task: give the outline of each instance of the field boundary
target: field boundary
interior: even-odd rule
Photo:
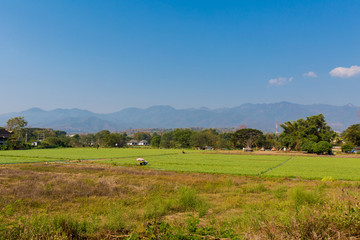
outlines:
[[[293,156],[283,162],[277,165],[266,170],[262,172],[261,173],[261,174],[265,174],[273,170],[274,169],[275,169],[283,165],[292,159],[293,159]]]

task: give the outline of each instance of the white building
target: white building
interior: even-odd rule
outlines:
[[[149,144],[147,140],[143,140],[139,142],[138,145],[144,146],[148,146]]]
[[[135,146],[139,145],[137,141],[135,140],[131,140],[126,144],[130,146]]]

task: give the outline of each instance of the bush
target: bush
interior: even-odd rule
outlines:
[[[185,187],[181,187],[178,196],[179,206],[181,210],[186,211],[196,210],[200,213],[199,214],[200,217],[206,214],[208,207],[206,203],[200,198],[197,195],[195,189]]]
[[[148,202],[145,209],[145,218],[148,219],[155,219],[159,218],[168,214],[171,209],[172,209],[174,204],[172,199],[168,200],[166,200],[160,197]]]
[[[301,149],[303,151],[305,151],[309,153],[313,153],[314,151],[314,150],[316,143],[312,141],[306,141],[302,144]]]
[[[96,224],[92,222],[85,220],[78,220],[78,218],[71,216],[61,216],[57,215],[53,217],[46,215],[40,215],[27,219],[21,219],[21,223],[15,224],[10,228],[2,229],[0,239],[66,239],[88,239],[88,235],[89,236],[98,230]]]
[[[351,143],[345,143],[345,144],[341,146],[342,152],[350,152],[354,149],[354,145]]]
[[[314,150],[313,148],[314,153],[320,154],[327,153],[331,153],[332,149],[332,145],[328,142],[325,141],[321,141],[319,142],[314,145]]]
[[[301,187],[298,187],[293,191],[291,195],[292,199],[294,202],[296,207],[307,204],[315,204],[322,203],[323,200],[320,192],[318,191],[312,190],[314,191],[308,191]]]
[[[42,141],[40,146],[38,147],[41,148],[52,148],[65,147],[69,147],[69,139],[64,137],[49,137]]]
[[[107,217],[106,226],[109,230],[120,230],[125,228],[126,226],[125,222],[123,218],[123,213],[121,208],[112,208]]]

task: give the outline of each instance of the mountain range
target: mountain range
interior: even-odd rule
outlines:
[[[237,107],[229,108],[210,109],[206,108],[193,109],[176,109],[170,106],[153,106],[146,109],[134,108],[127,108],[117,112],[106,114],[98,114],[87,110],[75,109],[58,109],[47,111],[37,108],[32,108],[24,111],[5,114],[0,114],[0,126],[5,126],[7,120],[13,117],[22,116],[28,121],[28,125],[32,127],[52,128],[56,130],[61,130],[71,133],[94,133],[104,129],[112,131],[120,131],[132,128],[185,128],[192,127],[215,128],[226,128],[237,127],[244,125],[250,128],[255,128],[267,132],[276,132],[276,121],[280,124],[287,121],[295,120],[313,115],[323,114],[328,124],[336,131],[341,132],[351,125],[360,122],[360,108],[351,104],[343,106],[337,106],[322,104],[304,105],[285,102],[280,103],[262,104],[244,104]]]

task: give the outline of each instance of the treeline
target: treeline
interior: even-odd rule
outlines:
[[[280,150],[281,149],[289,151],[291,150],[322,154],[331,152],[333,146],[341,146],[344,151],[351,151],[356,146],[360,145],[360,124],[356,124],[351,126],[341,134],[337,134],[327,124],[323,115],[321,114],[294,121],[289,121],[281,124],[283,131],[279,136],[273,133],[265,133],[256,129],[246,128],[231,132],[220,133],[215,129],[196,130],[186,129],[177,129],[163,133],[138,132],[129,136],[125,133],[113,133],[107,130],[103,130],[97,133],[68,135],[63,131],[59,131],[51,129],[33,128],[27,128],[27,123],[25,119],[21,117],[13,118],[8,121],[6,129],[12,132],[11,137],[2,145],[2,149],[54,148],[61,147],[128,147],[127,143],[131,140],[135,140],[139,142],[145,140],[152,148],[185,148],[208,149],[240,149],[247,148]]]
[[[95,134],[81,134],[69,135],[64,131],[60,131],[51,129],[37,128],[22,128],[21,134],[17,134],[13,133],[12,135],[4,144],[0,145],[0,149],[5,150],[32,149],[30,148],[52,148],[85,147],[122,147],[126,146],[127,141],[131,139],[125,134],[116,133],[112,133],[107,130],[103,130]]]

